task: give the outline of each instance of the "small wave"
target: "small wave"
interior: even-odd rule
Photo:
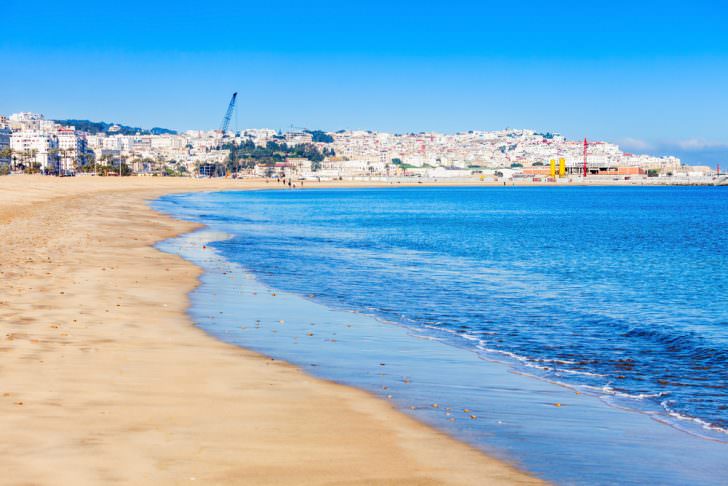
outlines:
[[[659,343],[665,347],[665,349],[671,352],[690,357],[690,359],[696,362],[702,362],[703,366],[709,367],[714,364],[716,365],[724,363],[728,361],[728,352],[726,349],[713,346],[707,343],[705,339],[693,332],[687,331],[683,331],[679,332],[672,328],[658,329],[645,329],[637,327],[633,327],[623,334],[624,337],[648,339]]]
[[[578,370],[562,369],[553,368],[553,371],[560,373],[572,374],[577,375],[593,377],[602,378],[607,378],[607,375],[602,374],[593,372],[582,371]]]
[[[671,408],[669,404],[674,403],[672,400],[665,400],[659,403],[666,413],[671,417],[679,420],[696,424],[704,429],[709,431],[722,433],[728,435],[728,428],[718,426],[702,419],[683,414]]]
[[[647,399],[661,398],[670,395],[671,392],[667,391],[652,393],[630,393],[614,389],[609,383],[601,387],[590,387],[605,393],[622,398],[626,398],[632,400],[638,400],[636,401]]]
[[[576,365],[579,363],[578,362],[570,360],[558,359],[553,359],[543,358],[538,360],[541,362],[547,362],[556,364],[567,365]]]
[[[488,345],[488,341],[468,332],[429,325],[425,325],[424,328],[430,329],[474,343],[476,350],[491,356],[502,356],[509,363],[517,368],[537,370],[538,377],[550,381],[561,375],[575,377],[580,376],[597,381],[605,382],[609,375],[592,371],[573,369],[579,362],[573,360],[554,358],[536,358],[522,355],[506,350],[494,348]],[[643,411],[654,409],[652,413],[663,414],[659,410],[660,400],[672,395],[671,391],[661,391],[637,393],[616,389],[609,383],[601,385],[593,382],[589,384],[578,384],[572,383],[568,385],[555,379],[555,383],[571,387],[575,385],[584,390],[602,396],[606,395],[622,400],[628,400],[622,406]],[[700,341],[693,336],[685,335],[670,338],[659,332],[633,329],[629,333],[660,338],[663,343],[672,346],[690,344],[693,351],[699,348],[695,345]],[[667,405],[667,401],[662,400],[661,404],[667,417],[691,422],[713,432],[728,433],[725,428],[713,424],[708,421],[683,414],[674,410]],[[707,349],[703,348],[699,355],[703,355]],[[632,405],[627,404],[632,401]]]

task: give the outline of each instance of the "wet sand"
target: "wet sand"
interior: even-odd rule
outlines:
[[[365,392],[313,378],[291,365],[215,340],[193,325],[186,313],[188,292],[196,286],[200,269],[176,256],[153,249],[153,243],[196,228],[152,211],[146,202],[165,193],[238,188],[276,187],[259,182],[157,178],[57,178],[14,176],[0,178],[0,431],[0,484],[189,483],[314,484],[535,484],[539,481],[396,411],[391,405]]]

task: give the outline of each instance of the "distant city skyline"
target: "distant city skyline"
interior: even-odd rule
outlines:
[[[5,20],[0,45],[0,114],[34,110],[54,119],[73,118],[118,122],[147,128],[158,126],[180,130],[218,128],[231,92],[240,91],[239,113],[232,126],[283,128],[293,125],[325,130],[364,129],[393,132],[496,130],[509,127],[559,132],[571,139],[587,138],[613,142],[635,152],[677,155],[689,163],[728,163],[728,38],[725,34],[728,8],[713,1],[616,3],[598,7],[576,2],[522,2],[516,7],[485,2],[455,1],[445,8],[427,3],[374,1],[359,5],[326,1],[277,3],[274,9],[262,4],[246,5],[225,0],[207,6],[192,2],[127,2],[112,9],[98,9],[98,3],[82,0],[70,5],[40,1],[30,10],[17,0],[0,5]]]

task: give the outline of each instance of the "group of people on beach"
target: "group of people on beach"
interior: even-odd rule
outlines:
[[[276,180],[278,183],[282,183],[285,187],[286,185],[290,188],[296,188],[296,184],[294,183],[290,177],[289,178],[281,177],[277,177]],[[301,187],[303,187],[303,180],[299,181]]]

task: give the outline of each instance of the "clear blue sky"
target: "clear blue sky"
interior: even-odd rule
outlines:
[[[431,130],[450,132],[470,129],[529,128],[562,132],[567,137],[610,140],[644,152],[671,152],[728,163],[728,3],[721,1],[614,1],[610,2],[542,1],[499,2],[451,0],[447,2],[405,1],[287,1],[268,2],[163,0],[107,2],[78,0],[72,2],[4,0],[0,5],[0,113],[38,111],[51,118],[83,118],[179,129],[218,127],[232,91],[240,91],[237,127],[285,128],[294,125],[322,129],[359,128],[399,132]]]

